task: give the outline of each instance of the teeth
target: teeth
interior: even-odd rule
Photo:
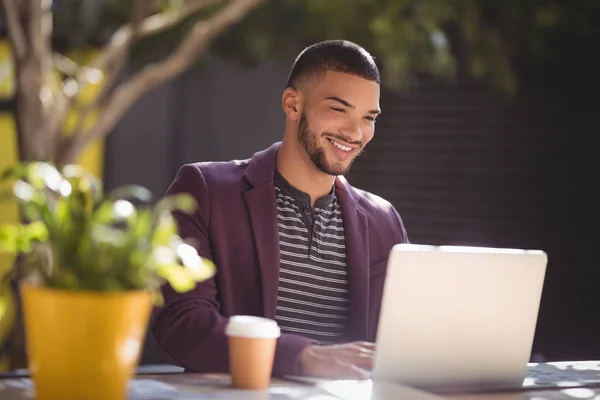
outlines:
[[[345,146],[339,143],[332,139],[329,140],[334,144],[334,145],[342,150],[346,151],[347,152],[351,150],[352,150],[352,148]]]

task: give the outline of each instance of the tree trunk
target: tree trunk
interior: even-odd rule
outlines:
[[[30,59],[25,61],[16,71],[17,88],[16,97],[16,109],[15,116],[21,139],[20,147],[22,152],[21,157],[22,161],[30,161],[42,159],[46,159],[48,155],[42,145],[42,141],[35,137],[35,133],[41,128],[44,119],[43,116],[44,112],[42,103],[39,94],[39,80],[41,73],[41,64]]]
[[[20,57],[15,55],[15,72],[17,84],[16,97],[16,111],[15,116],[19,130],[20,146],[22,152],[21,159],[25,161],[38,160],[45,160],[51,157],[53,149],[52,143],[48,142],[47,138],[39,137],[38,132],[43,128],[48,106],[53,100],[49,85],[51,77],[51,60],[50,41],[52,17],[51,12],[51,1],[45,0],[26,0],[20,3],[20,26],[24,34],[27,43],[26,52]]]
[[[15,95],[16,109],[14,116],[18,132],[20,158],[22,161],[47,160],[52,158],[54,150],[52,141],[45,137],[40,137],[39,133],[44,126],[48,111],[53,100],[53,95],[50,90],[50,82],[52,69],[50,43],[52,20],[50,0],[8,0],[3,3],[4,18],[9,33],[15,67],[16,91]],[[21,259],[17,258],[11,283],[16,296],[16,314],[15,325],[5,347],[5,351],[8,355],[11,369],[26,368],[27,364],[24,323],[20,296],[18,290],[18,286],[21,279]]]

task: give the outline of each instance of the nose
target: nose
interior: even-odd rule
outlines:
[[[361,143],[363,138],[363,132],[360,123],[353,120],[347,122],[340,130],[340,134],[350,143]]]

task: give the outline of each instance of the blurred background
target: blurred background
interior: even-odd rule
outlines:
[[[87,149],[80,162],[103,178],[107,189],[130,183],[144,185],[160,198],[182,164],[198,161],[245,159],[283,137],[284,118],[279,101],[295,56],[307,45],[325,39],[348,39],[360,44],[376,57],[384,77],[381,105],[383,113],[377,125],[375,138],[347,176],[351,184],[387,198],[399,210],[413,243],[528,248],[542,249],[549,254],[549,264],[534,346],[535,357],[549,361],[600,359],[600,320],[598,314],[600,271],[597,248],[599,237],[597,187],[598,167],[594,167],[600,98],[600,0],[271,0],[262,2],[220,36],[182,74],[142,96],[105,138]],[[83,63],[101,50],[116,29],[129,21],[130,0],[53,0],[53,50]],[[126,81],[152,63],[166,58],[199,19],[210,18],[220,5],[195,13],[171,29],[135,42],[119,80]],[[3,169],[20,158],[14,118],[14,73],[4,23],[0,43],[0,165]],[[149,336],[142,363],[161,362],[155,347]],[[14,219],[14,207],[9,204],[0,207],[0,219]],[[177,7],[185,1],[158,1],[153,7]]]

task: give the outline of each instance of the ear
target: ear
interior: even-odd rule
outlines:
[[[286,88],[283,94],[282,99],[282,103],[283,109],[287,117],[292,120],[297,120],[301,118],[302,112],[303,100],[303,96],[301,92],[293,88]]]

